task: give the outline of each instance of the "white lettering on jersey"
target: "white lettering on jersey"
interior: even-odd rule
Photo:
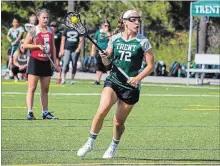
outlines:
[[[121,43],[117,43],[116,46],[117,44],[117,49],[127,51],[135,51],[136,47],[136,45],[125,44]]]
[[[68,31],[67,34],[67,41],[72,42],[77,42],[78,33],[74,31]]]

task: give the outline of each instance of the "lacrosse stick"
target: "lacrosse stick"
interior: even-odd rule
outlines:
[[[84,35],[95,45],[98,50],[100,50],[103,54],[104,52],[92,39],[88,34],[88,32],[84,25],[81,22],[80,18],[80,14],[76,12],[71,12],[67,13],[64,17],[64,22],[66,26],[70,28],[74,28],[79,34]],[[108,58],[112,63],[124,77],[128,80],[131,78],[119,67],[110,59]]]
[[[14,46],[12,46],[9,60],[8,64],[4,78],[6,80],[8,80],[10,77],[10,69],[12,62],[12,58],[14,50]]]
[[[44,47],[44,46],[41,42],[37,37],[35,31],[35,25],[27,23],[25,25],[25,30],[31,34],[32,38],[38,40],[42,47]],[[46,55],[50,61],[54,69],[57,70],[56,67],[56,66],[51,58],[51,57],[46,54]],[[44,50],[43,52],[45,53]]]

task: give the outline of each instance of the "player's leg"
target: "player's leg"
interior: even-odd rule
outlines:
[[[107,158],[106,159],[114,157],[116,153],[119,142],[123,133],[125,129],[124,122],[125,124],[126,119],[131,111],[135,103],[138,102],[139,98],[140,90],[137,88],[133,89],[129,89],[118,86],[117,85],[117,89],[116,89],[119,100],[117,104],[117,108],[114,117],[114,122],[113,120],[114,125],[113,134],[113,139],[109,147],[106,151],[103,156],[103,158]]]
[[[120,100],[119,100],[117,104],[117,108],[115,113],[113,122],[114,126],[113,133],[113,138],[111,143],[107,150],[105,152],[103,156],[103,158],[107,158],[106,159],[114,157],[117,151],[118,145],[121,137],[124,132],[125,128],[124,122],[125,123],[127,117],[131,111],[134,105],[130,105]]]
[[[96,85],[100,85],[101,78],[104,71],[104,67],[105,68],[103,64],[100,56],[99,55],[95,57],[97,57],[96,60],[97,58],[96,69],[96,80],[94,84]]]
[[[71,56],[70,55],[70,51],[68,50],[64,50],[63,64],[62,73],[62,79],[61,84],[65,84],[66,74],[68,72],[69,68],[69,64]]]
[[[114,91],[111,87],[105,87],[102,92],[102,93],[98,110],[93,119],[92,124],[90,131],[90,135],[86,143],[78,150],[77,155],[80,157],[84,157],[87,153],[91,151],[94,145],[94,142],[98,134],[102,127],[104,119],[113,105],[116,103],[117,99],[116,93]]]
[[[74,80],[76,72],[77,66],[77,62],[80,54],[75,52],[72,52],[71,54],[71,58],[72,62],[71,60],[72,64],[72,73],[71,77],[70,84],[74,84]]]
[[[59,84],[61,83],[61,70],[57,72],[57,79],[56,83]],[[59,68],[61,68],[60,63],[61,60],[57,55],[56,60],[56,64],[58,64]]]
[[[36,118],[34,116],[33,111],[32,107],[33,109],[34,95],[35,91],[37,87],[38,80],[38,76],[30,74],[28,74],[28,86],[27,91],[26,100],[28,111],[27,119],[30,120],[35,120]]]
[[[48,110],[48,96],[49,88],[51,77],[52,76],[46,76],[44,77],[40,77],[40,90],[41,88],[40,97],[42,108],[42,118],[45,119],[57,119],[57,117],[54,117]]]

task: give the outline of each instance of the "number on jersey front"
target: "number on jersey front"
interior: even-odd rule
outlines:
[[[50,49],[49,38],[44,37],[46,38],[43,39],[44,41],[45,53],[49,53]]]
[[[120,60],[124,60],[130,62],[131,60],[131,52],[127,51],[118,50],[120,51],[118,51],[120,54]]]

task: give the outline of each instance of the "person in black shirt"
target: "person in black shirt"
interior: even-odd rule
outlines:
[[[56,64],[59,64],[60,69],[62,67],[62,63],[60,50],[61,40],[62,34],[58,29],[58,27],[57,22],[53,21],[50,24],[50,28],[53,30],[54,34],[54,39],[56,51],[56,62],[57,60]],[[59,70],[59,72],[57,74],[57,79],[56,83],[59,84],[61,83],[61,72],[63,71]]]
[[[61,46],[60,48],[61,56],[65,56],[63,58],[62,79],[61,84],[65,84],[66,73],[67,73],[69,69],[69,64],[71,60],[72,62],[72,74],[70,82],[70,84],[74,84],[74,79],[76,71],[77,63],[80,53],[82,45],[82,42],[84,37],[79,34],[76,30],[69,28],[65,28],[67,29],[64,29],[61,40]]]

